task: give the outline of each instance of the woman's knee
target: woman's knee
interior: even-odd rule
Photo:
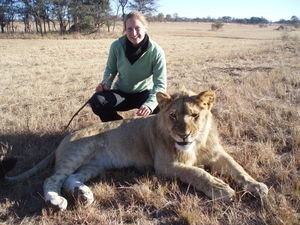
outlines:
[[[107,108],[106,103],[105,105],[103,101],[101,101],[101,97],[98,96],[101,96],[97,93],[96,93],[90,98],[89,103],[90,107],[91,107],[93,112],[98,115],[102,112],[100,111],[106,110]]]

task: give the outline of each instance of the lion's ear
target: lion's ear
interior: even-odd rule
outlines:
[[[157,100],[160,107],[163,107],[170,102],[171,102],[171,97],[170,95],[166,93],[158,92],[156,95]]]
[[[198,102],[201,107],[206,109],[211,110],[212,107],[214,102],[215,102],[216,98],[216,96],[215,92],[211,91],[207,91],[200,93],[197,97]]]

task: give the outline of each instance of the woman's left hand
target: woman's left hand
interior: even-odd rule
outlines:
[[[141,116],[147,116],[151,113],[151,109],[147,106],[146,105],[142,105],[137,112],[136,115]]]

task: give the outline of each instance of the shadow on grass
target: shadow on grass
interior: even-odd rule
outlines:
[[[9,176],[13,176],[33,167],[38,162],[45,157],[51,152],[55,150],[61,140],[68,134],[64,132],[58,133],[49,133],[45,134],[37,133],[28,133],[16,133],[0,134],[0,158],[10,159],[13,158],[17,160],[15,167],[6,174]],[[3,209],[2,213],[0,215],[0,222],[5,221],[8,217],[12,216],[20,219],[29,216],[35,215],[40,212],[44,204],[42,191],[43,182],[46,177],[50,175],[52,171],[51,166],[26,180],[13,184],[5,184],[0,179],[0,203]]]
[[[130,196],[134,195],[135,191],[131,187],[144,181],[150,179],[154,189],[159,184],[167,187],[171,194],[167,194],[167,198],[173,203],[166,207],[158,208],[147,202],[139,201],[134,202],[140,205],[145,211],[149,219],[155,219],[163,222],[159,224],[187,224],[184,219],[177,215],[177,205],[182,197],[181,194],[199,197],[206,203],[198,207],[205,207],[212,208],[213,203],[209,201],[202,193],[197,191],[193,188],[186,184],[178,183],[178,189],[172,190],[173,181],[155,175],[154,171],[140,171],[133,168],[115,169],[108,171],[87,183],[88,186],[93,186],[100,182],[107,182],[111,187],[115,187],[119,190],[113,202],[101,203],[101,207],[108,208],[114,208],[117,210],[120,204],[126,208],[132,204]],[[10,218],[15,218],[14,222],[19,221],[27,217],[42,216],[45,205],[43,197],[43,183],[46,177],[50,176],[53,170],[50,166],[45,170],[41,171],[37,174],[26,180],[12,185],[4,185],[0,183],[0,202],[2,209],[0,216],[0,223],[5,222]],[[7,148],[7,158],[14,157],[18,159],[16,166],[8,175],[15,175],[32,167],[51,152],[55,150],[60,142],[67,133],[36,134],[28,133],[18,134],[1,134],[0,138],[1,150]],[[255,209],[260,205],[256,200],[252,205]],[[71,204],[69,210],[76,209]]]
[[[12,184],[6,184],[0,181],[0,204],[3,209],[0,215],[0,221],[5,223],[8,219],[15,218],[14,222],[20,221],[27,217],[43,216],[43,210],[46,206],[43,197],[43,181],[53,173],[53,165],[49,165],[47,169],[39,171],[37,174],[25,180]],[[26,133],[0,134],[0,159],[4,158],[8,159],[13,158],[17,159],[17,163],[13,169],[6,174],[9,176],[17,175],[31,168],[56,149],[61,141],[67,135],[66,131],[61,133],[49,133],[45,134],[35,133]],[[134,168],[126,168],[122,169],[114,169],[106,171],[105,173],[87,182],[87,186],[92,186],[102,182],[108,183],[112,186],[121,187],[130,187],[137,183],[142,179],[149,176],[150,178],[156,177],[154,171],[140,171]],[[119,200],[125,205],[127,204],[126,196],[121,195]],[[71,199],[67,198],[70,204],[68,208],[69,210],[76,209],[72,203]],[[162,210],[160,214],[152,217],[163,217],[161,216],[171,213]],[[106,207],[119,207],[117,206],[109,205]],[[162,182],[165,179],[158,179]]]

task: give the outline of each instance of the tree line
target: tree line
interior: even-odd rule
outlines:
[[[158,15],[153,17],[152,16],[152,20],[163,22],[166,21],[170,22],[174,21],[179,22],[213,22],[233,23],[248,24],[268,24],[272,22],[263,17],[259,17],[241,18],[236,18],[228,16],[218,17],[220,18],[205,17],[199,18],[201,17],[193,18],[181,17],[176,13],[172,14],[174,15],[168,14],[164,15],[163,13],[158,13]],[[282,19],[273,23],[278,23],[294,25],[299,24],[300,22],[299,18],[297,16],[293,16],[288,20]]]
[[[47,32],[58,31],[61,35],[67,32],[96,31],[105,26],[110,32],[111,27],[115,25],[115,21],[119,18],[124,17],[126,10],[136,10],[149,15],[156,11],[158,0],[0,0],[0,22],[1,32],[15,32],[16,28],[16,22],[22,22],[24,26],[24,32],[32,32],[34,30],[44,36]],[[112,10],[112,6],[114,6],[115,10]]]
[[[172,14],[174,15],[169,14],[165,15],[163,13],[159,13],[154,20],[161,21],[161,22],[166,21],[188,22],[215,22],[234,23],[253,24],[270,23],[268,20],[263,17],[255,17],[239,19],[240,18],[234,18],[229,16],[225,16],[218,18],[207,17],[199,18],[200,17],[195,18],[179,17],[180,16],[176,13]]]
[[[39,32],[42,36],[48,32],[58,32],[61,34],[68,32],[96,32],[101,29],[107,29],[108,32],[115,29],[116,21],[122,19],[128,10],[136,10],[145,14],[150,21],[161,21],[159,22],[174,21],[203,22],[243,23],[241,24],[267,24],[271,22],[263,17],[255,17],[240,19],[226,16],[215,19],[210,17],[202,18],[192,18],[180,17],[177,13],[164,15],[163,13],[155,14],[157,11],[159,0],[0,0],[0,28],[2,33],[6,32],[13,33],[16,31],[16,24],[21,22],[24,28],[23,33]],[[282,20],[276,22],[278,23],[290,24],[299,27],[300,21],[296,16],[292,16],[290,20]]]

